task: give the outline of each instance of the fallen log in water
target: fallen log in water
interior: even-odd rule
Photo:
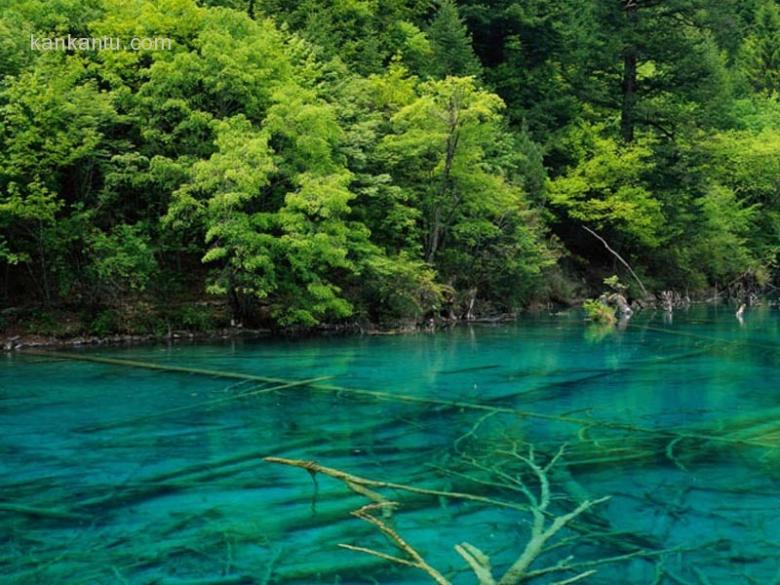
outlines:
[[[96,432],[144,422],[175,414],[194,411],[241,399],[300,386],[305,386],[333,378],[330,375],[306,380],[292,381],[238,393],[233,395],[199,402],[169,409],[165,409],[137,417],[74,429],[79,432]]]
[[[6,502],[0,502],[0,513],[10,513],[37,518],[46,518],[62,520],[75,520],[80,521],[89,520],[90,516],[83,514],[77,513],[59,508],[46,508],[34,507]]]
[[[247,380],[266,383],[282,384],[290,382],[290,380],[255,375],[236,372],[229,372],[216,370],[159,364],[152,362],[120,359],[80,354],[27,349],[22,351],[22,354],[30,355],[45,356],[76,361],[83,361],[111,365],[115,365],[168,372],[200,375],[208,377]]]
[[[187,578],[165,577],[151,581],[148,585],[249,585],[260,582],[252,576],[242,575],[230,575],[228,576],[223,576],[196,578]]]
[[[367,495],[365,491],[357,491],[355,486],[361,486],[365,488],[386,488],[430,496],[473,501],[489,505],[525,511],[529,510],[528,506],[497,500],[474,494],[462,492],[451,492],[440,490],[426,489],[404,484],[367,479],[338,470],[320,465],[314,461],[294,460],[277,457],[265,457],[264,461],[302,468],[313,475],[321,473],[342,481],[351,489],[363,495]]]
[[[27,350],[23,353],[42,356],[49,355],[56,357],[176,373],[184,373],[216,377],[247,380],[278,384],[293,384],[316,391],[359,396],[384,401],[424,404],[449,408],[490,412],[514,415],[519,417],[561,422],[581,427],[598,427],[666,437],[670,440],[679,437],[722,443],[774,448],[776,444],[752,439],[711,434],[705,431],[681,431],[673,429],[661,429],[603,420],[542,413],[517,409],[503,406],[495,406],[465,401],[441,399],[382,391],[378,391],[315,383],[308,381],[297,381],[232,372],[164,365],[153,363],[57,352]]]
[[[252,585],[252,583],[259,583],[260,581],[248,575],[228,575],[223,577],[203,577],[196,579],[181,579],[177,577],[164,577],[151,581],[148,585]]]
[[[137,482],[118,487],[116,491],[77,502],[74,509],[81,510],[101,509],[103,513],[112,508],[194,487],[206,485],[209,480],[237,475],[259,466],[262,462],[262,458],[268,453],[268,449],[261,451],[253,451],[215,461],[210,463],[193,465],[179,470],[162,473]],[[288,443],[284,446],[289,449],[299,446],[311,444],[311,439],[307,438]]]

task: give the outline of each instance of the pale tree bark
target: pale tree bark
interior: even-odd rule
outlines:
[[[447,226],[444,214],[447,207],[452,207],[456,206],[452,172],[460,138],[460,112],[462,105],[462,96],[456,91],[450,99],[446,118],[447,128],[447,136],[445,146],[445,157],[440,186],[434,201],[425,256],[426,262],[433,262],[435,256],[441,245],[444,232]],[[451,208],[448,217],[453,215]]]

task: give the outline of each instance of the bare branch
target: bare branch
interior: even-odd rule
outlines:
[[[631,267],[626,260],[625,260],[614,250],[613,250],[605,240],[588,227],[583,225],[583,229],[601,241],[605,248],[619,260],[629,271],[639,285],[646,298],[649,294],[642,282]]]
[[[304,469],[312,473],[321,473],[342,481],[352,490],[356,486],[394,489],[408,492],[446,498],[469,500],[502,507],[526,511],[527,507],[521,505],[467,493],[425,489],[398,483],[373,480],[354,475],[332,468],[320,465],[313,461],[288,459],[277,457],[265,457],[264,461],[287,465]],[[360,495],[366,495],[362,491]]]
[[[563,516],[557,517],[544,531],[533,530],[531,539],[520,556],[499,581],[499,585],[513,585],[520,582],[526,577],[528,568],[531,564],[541,553],[546,542],[557,533],[572,520],[593,506],[608,500],[609,496],[598,499],[586,501],[581,504],[573,511]]]
[[[371,549],[363,547],[340,543],[337,546],[351,551],[360,552],[378,557],[391,562],[416,568],[416,565],[412,562],[408,560]]]
[[[579,581],[592,575],[597,572],[595,570],[591,570],[582,573],[573,577],[552,583],[551,585],[567,585]]]
[[[496,585],[495,579],[493,578],[491,565],[489,557],[478,548],[466,542],[455,546],[455,550],[464,558],[469,565],[476,576],[480,585]]]
[[[520,453],[518,444],[514,443],[511,451],[498,451],[524,463],[536,479],[538,487],[526,485],[521,472],[514,476],[498,468],[485,467],[475,460],[471,462],[478,468],[495,473],[512,488],[524,494],[531,506],[512,505],[508,506],[530,512],[532,519],[530,539],[517,559],[498,581],[493,575],[490,557],[474,545],[464,542],[455,546],[455,551],[464,559],[481,585],[516,585],[542,575],[558,572],[580,573],[559,581],[557,585],[566,585],[580,581],[595,573],[594,565],[599,563],[570,563],[572,557],[567,557],[553,566],[529,571],[530,565],[550,548],[547,543],[572,521],[592,507],[610,499],[605,497],[580,503],[574,510],[557,517],[548,510],[553,499],[548,474],[564,455],[565,444],[544,464],[540,464],[533,446],[529,444],[527,455]],[[488,498],[455,492],[442,492],[359,477],[309,461],[267,457],[267,461],[299,467],[313,474],[322,473],[344,482],[349,488],[374,501],[351,513],[356,517],[376,527],[404,556],[397,556],[361,546],[341,544],[342,548],[375,556],[400,565],[417,568],[430,576],[437,585],[450,585],[445,577],[425,561],[421,555],[389,525],[372,512],[381,510],[386,517],[400,504],[388,500],[371,488],[383,488],[398,489],[416,493],[474,500],[494,505],[508,504]]]
[[[450,585],[449,581],[440,573],[425,561],[422,556],[393,529],[380,519],[370,513],[374,510],[397,507],[398,503],[392,502],[367,504],[351,514],[377,527],[383,535],[408,556],[410,560],[407,560],[370,549],[341,544],[342,547],[372,555],[404,565],[418,568],[426,573],[439,585]]]

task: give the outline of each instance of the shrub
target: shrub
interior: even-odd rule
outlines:
[[[89,331],[94,335],[101,337],[116,333],[118,330],[118,322],[119,320],[116,311],[109,309],[106,309],[99,311],[89,325]]]
[[[583,308],[585,311],[587,318],[598,323],[613,324],[617,322],[615,311],[614,309],[597,300],[589,299],[583,303]]]

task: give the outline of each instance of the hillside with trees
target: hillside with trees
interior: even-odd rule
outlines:
[[[507,313],[533,305],[576,302],[591,294],[606,276],[619,273],[635,299],[645,296],[617,257],[624,258],[650,293],[669,289],[698,298],[758,294],[777,284],[780,247],[780,4],[775,0],[576,0],[438,0],[5,0],[0,23],[0,296],[5,308],[0,327],[25,322],[31,331],[47,334],[146,332],[210,328],[229,322],[274,327],[361,323],[388,324]],[[171,38],[169,50],[34,50],[31,38],[67,37]]]

